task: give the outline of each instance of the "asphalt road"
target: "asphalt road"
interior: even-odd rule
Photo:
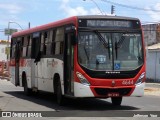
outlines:
[[[152,95],[151,94],[147,94],[143,97],[125,97],[124,96],[123,101],[121,106],[112,106],[111,101],[110,99],[68,99],[67,101],[67,105],[63,106],[58,106],[54,97],[51,93],[40,92],[38,95],[31,96],[27,96],[23,94],[23,88],[19,87],[16,87],[9,82],[11,81],[1,80],[0,81],[0,110],[3,111],[17,111],[21,112],[26,111],[35,111],[33,112],[40,111],[48,111],[45,115],[58,117],[56,118],[59,119],[72,119],[72,117],[87,117],[87,120],[92,119],[92,120],[97,119],[105,117],[104,119],[106,120],[106,117],[109,117],[109,119],[121,119],[121,117],[125,117],[122,119],[129,119],[126,117],[133,117],[133,116],[138,114],[142,115],[145,114],[149,115],[155,113],[155,115],[159,114],[160,116],[160,94],[156,94]],[[150,88],[156,86],[150,84],[148,87]],[[10,119],[8,118],[0,118],[0,120]],[[53,118],[50,117],[44,119],[48,120]],[[43,120],[44,118],[38,118]],[[117,118],[112,118],[112,117],[116,117]],[[147,114],[146,112],[142,111],[147,111]],[[93,118],[88,118],[91,117]],[[79,119],[81,118],[76,118]]]

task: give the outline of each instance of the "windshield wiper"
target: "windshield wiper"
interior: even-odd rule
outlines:
[[[122,45],[125,39],[125,35],[124,37],[123,34],[122,35],[118,42],[116,40],[115,44],[115,48],[116,58],[117,60],[118,54],[118,47],[119,49]]]
[[[117,43],[117,48],[119,48],[123,43],[125,39],[125,36],[122,35],[120,39]]]
[[[118,50],[117,52],[118,48],[118,45],[116,44],[118,44],[116,40],[115,44],[115,48],[116,58],[117,60],[118,54]]]
[[[84,50],[87,57],[87,60],[89,60],[89,56],[87,51],[84,45]]]
[[[107,43],[105,39],[101,34],[101,32],[100,34],[97,30],[93,31],[95,32],[101,42],[103,43],[104,47],[108,49],[109,60],[110,58],[110,48],[109,44],[107,44],[109,43],[109,39],[108,38],[108,43]]]

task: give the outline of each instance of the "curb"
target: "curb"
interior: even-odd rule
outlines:
[[[152,85],[156,85],[160,86],[160,83],[146,83],[144,84]]]
[[[4,77],[0,76],[0,80],[5,80],[10,81],[10,77]]]

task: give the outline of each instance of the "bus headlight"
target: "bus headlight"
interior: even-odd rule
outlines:
[[[90,84],[88,81],[81,73],[77,72],[76,71],[77,76],[81,82],[83,84],[89,86]]]
[[[143,80],[145,76],[145,72],[143,72],[138,79],[135,84],[139,84],[142,83]]]

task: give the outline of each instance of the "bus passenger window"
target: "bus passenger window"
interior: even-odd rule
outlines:
[[[60,42],[60,54],[63,54],[64,46],[64,41]]]
[[[51,41],[52,39],[51,44],[51,54],[54,55],[55,53],[55,30],[53,30],[52,36]]]
[[[56,32],[55,43],[56,41],[55,50],[55,54],[62,54],[63,53],[62,50],[64,49],[61,49],[61,45],[63,48],[64,34],[64,28],[62,27],[60,28],[58,28]]]
[[[31,40],[32,40],[30,36],[28,36],[27,39],[28,43],[27,48],[27,57],[30,57],[31,55]]]
[[[27,47],[23,47],[22,57],[26,57]]]
[[[41,43],[40,50],[42,53],[43,55],[43,53],[44,45],[43,47],[44,41],[44,36],[42,32],[41,37]]]
[[[22,57],[23,47],[23,45],[24,37],[20,37],[17,39],[18,45],[19,43],[18,48],[18,52],[20,53],[15,53],[19,56]]]
[[[45,38],[46,40],[45,35],[43,32],[41,35],[41,43],[40,50],[42,53],[42,55],[45,55],[46,48],[45,45]]]
[[[25,36],[23,41],[23,45],[22,48],[23,46],[22,57],[26,57],[27,55],[27,49],[28,41],[27,36]]]
[[[55,48],[56,46],[55,50],[55,54],[60,54],[60,42],[56,42]]]
[[[48,35],[46,31],[44,34],[44,39],[43,48],[44,46],[43,52],[45,56],[46,54],[47,47],[48,39]]]
[[[48,40],[47,44],[46,53],[47,55],[51,55],[52,53],[51,52],[52,42],[53,30],[50,30],[48,33]]]
[[[11,41],[11,46],[10,57],[13,58],[15,57],[15,48],[16,42],[16,38],[12,38]]]

